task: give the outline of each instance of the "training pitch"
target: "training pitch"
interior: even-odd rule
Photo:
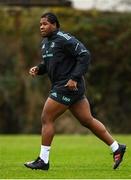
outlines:
[[[45,172],[41,170],[31,170],[26,168],[23,164],[27,161],[34,160],[39,155],[40,145],[40,136],[36,135],[7,135],[9,136],[0,135],[0,179],[131,179],[131,136],[127,135],[114,135],[115,138],[120,142],[127,144],[127,151],[125,155],[124,159],[119,169],[115,170],[112,169],[113,161],[112,154],[111,156],[111,151],[103,142],[98,139],[93,135],[82,135],[84,136],[76,135],[69,135],[67,136],[63,135],[55,136],[52,146],[50,156],[50,170]]]

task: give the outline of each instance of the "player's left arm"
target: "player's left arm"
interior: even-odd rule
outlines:
[[[71,79],[77,82],[87,71],[90,63],[91,57],[90,58],[90,53],[85,47],[82,43],[74,38],[69,39],[71,40],[67,40],[64,46],[65,46],[66,51],[72,55],[76,61],[75,67],[72,72],[70,79]]]

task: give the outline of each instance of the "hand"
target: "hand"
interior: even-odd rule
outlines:
[[[36,66],[35,66],[31,68],[30,67],[29,74],[33,76],[33,77],[37,75],[39,68]]]
[[[77,91],[78,90],[77,86],[77,82],[71,79],[70,79],[65,86],[66,88],[67,86],[70,90]]]

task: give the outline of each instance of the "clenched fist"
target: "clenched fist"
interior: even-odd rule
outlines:
[[[77,91],[78,90],[77,86],[77,82],[71,79],[70,79],[65,86],[66,88],[67,86],[70,90]]]
[[[39,68],[38,66],[35,66],[31,68],[30,67],[29,74],[33,76],[33,77],[37,75]]]

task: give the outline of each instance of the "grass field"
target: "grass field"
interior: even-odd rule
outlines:
[[[0,178],[3,179],[63,179],[69,179],[67,178],[74,179],[131,179],[131,136],[114,136],[118,141],[126,143],[128,147],[125,157],[123,162],[118,170],[113,170],[112,167],[113,162],[112,158],[111,151],[105,144],[92,135],[82,136],[77,135],[63,136],[55,136],[52,146],[50,158],[50,164],[51,166],[49,171],[47,172],[39,170],[31,170],[24,167],[23,163],[27,161],[32,160],[37,157],[39,153],[40,141],[40,136],[32,135],[28,136],[24,135],[4,136],[0,135]]]

